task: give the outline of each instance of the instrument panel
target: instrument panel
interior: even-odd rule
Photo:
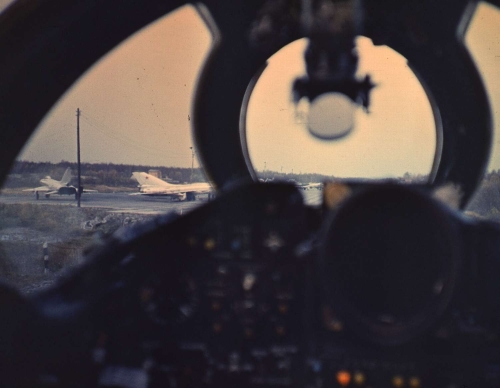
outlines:
[[[432,310],[424,310],[431,322],[423,330],[412,332],[412,337],[395,343],[377,341],[360,331],[359,317],[348,313],[329,294],[324,275],[329,267],[322,264],[321,254],[327,234],[325,225],[341,210],[314,209],[303,205],[300,194],[294,186],[253,184],[231,192],[179,219],[165,223],[156,230],[137,237],[141,243],[127,246],[128,266],[133,273],[122,293],[104,304],[121,305],[100,329],[106,340],[102,348],[105,355],[97,364],[99,386],[119,385],[134,372],[139,375],[146,386],[191,387],[195,386],[292,387],[456,387],[471,386],[496,387],[500,381],[500,361],[497,317],[484,307],[477,284],[467,282],[462,274],[487,262],[469,254],[473,249],[472,242],[485,230],[496,235],[498,228],[493,225],[466,221],[434,201],[431,206],[437,219],[445,216],[468,253],[459,259],[458,280],[452,298],[436,319]],[[388,186],[384,195],[391,193],[433,201],[414,188]],[[385,325],[387,339],[395,329],[389,315],[376,324]],[[366,187],[356,201],[365,196],[372,197],[374,189]],[[342,260],[341,256],[332,254],[330,260]],[[376,292],[371,287],[363,288],[364,293]]]

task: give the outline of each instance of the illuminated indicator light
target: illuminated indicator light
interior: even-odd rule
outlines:
[[[269,235],[263,243],[265,247],[269,248],[273,253],[280,249],[284,244],[284,242],[276,232],[270,232]]]
[[[343,324],[340,320],[333,318],[327,324],[327,328],[332,331],[337,332],[339,332],[343,330]]]
[[[280,326],[276,327],[276,333],[281,336],[285,335],[286,330],[285,329],[283,326]]]
[[[361,372],[357,371],[359,372],[355,372],[353,376],[353,381],[356,385],[360,386],[364,384],[366,380],[366,379],[365,375]]]
[[[214,249],[216,244],[214,239],[210,238],[208,239],[206,239],[204,243],[204,248],[209,251],[213,249]]]
[[[338,383],[343,387],[348,386],[351,380],[351,375],[348,371],[342,370],[338,372],[337,371],[336,378]]]
[[[421,386],[421,382],[419,378],[417,377],[411,377],[408,381],[408,383],[409,387],[414,388],[420,388]]]
[[[392,384],[395,388],[399,388],[404,387],[405,383],[403,377],[398,375],[395,375],[392,380]]]
[[[216,333],[220,333],[222,330],[222,325],[219,323],[214,323],[213,326],[213,331]]]
[[[254,286],[257,279],[255,275],[251,273],[247,273],[249,274],[245,274],[245,275],[242,282],[242,286],[245,291],[250,291],[253,287]]]

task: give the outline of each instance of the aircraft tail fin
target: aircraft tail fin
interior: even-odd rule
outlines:
[[[142,186],[170,186],[172,185],[152,175],[142,172],[133,172],[132,174],[132,178],[133,178]]]
[[[72,176],[70,167],[68,167],[65,172],[60,182],[61,182],[62,185],[67,185],[71,180]]]

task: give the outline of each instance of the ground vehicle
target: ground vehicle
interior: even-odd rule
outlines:
[[[435,269],[432,260],[425,261],[423,276],[434,291],[436,274],[445,273],[432,301],[418,292],[414,297],[426,300],[417,312],[407,311],[397,297],[393,302],[412,319],[401,326],[390,317],[374,325],[370,318],[350,309],[345,294],[338,308],[347,321],[339,323],[334,311],[320,308],[323,300],[330,305],[347,286],[333,287],[323,278],[324,289],[313,286],[319,267],[342,283],[335,273],[352,272],[348,266],[330,268],[330,252],[339,252],[335,237],[338,219],[302,207],[294,189],[288,186],[256,185],[226,196],[223,206],[218,202],[172,224],[161,219],[156,230],[136,231],[135,236],[119,236],[95,254],[95,260],[59,288],[28,301],[5,288],[3,308],[11,315],[2,323],[3,375],[18,385],[89,385],[128,386],[194,384],[314,385],[333,381],[337,373],[358,370],[382,386],[399,376],[427,380],[431,386],[480,383],[495,386],[499,380],[495,283],[486,277],[495,271],[497,229],[487,224],[468,224],[421,193],[390,186],[361,192],[352,203],[401,198],[401,209],[411,209],[424,234],[429,221],[436,221],[448,242],[433,241],[430,256],[443,266]],[[1,156],[3,173],[45,110],[83,70],[124,36],[182,2],[121,2],[118,8],[113,3],[87,2],[80,4],[55,1],[35,3],[28,11],[16,3],[5,17],[19,15],[12,24],[4,23],[0,35],[0,51],[5,59],[1,73],[1,118],[7,129],[1,133],[5,151]],[[473,66],[458,44],[442,47],[440,38],[454,38],[455,29],[469,2],[411,3],[394,2],[382,11],[370,1],[371,33],[391,42],[412,61],[427,81],[442,115],[442,149],[435,167],[433,185],[450,181],[462,185],[464,203],[470,196],[484,168],[490,142],[488,105]],[[245,50],[234,51],[263,2],[206,2],[225,40],[204,75],[196,105],[195,128],[206,166],[221,190],[251,177],[239,141],[240,106],[249,81],[270,52],[257,53],[249,58]],[[430,38],[428,45],[384,29],[375,21],[400,20],[394,15],[412,16],[419,26],[424,17]],[[479,264],[486,287],[470,301],[464,283],[464,264]],[[430,339],[430,330],[447,318],[458,332],[458,340]],[[474,241],[482,236],[489,245],[478,262],[475,254],[461,255],[474,250]],[[380,216],[389,222],[396,215],[377,211],[368,215],[355,214],[375,223]],[[426,12],[429,8],[450,13],[449,24]],[[356,335],[343,337],[341,324],[351,324]],[[388,265],[397,264],[397,249],[389,253]],[[116,23],[93,17],[111,12]],[[427,253],[416,250],[414,269]],[[48,90],[45,79],[53,73],[59,74]],[[91,40],[82,32],[88,29],[103,39]],[[452,302],[457,304],[458,316],[447,315]],[[265,332],[251,343],[254,327]],[[401,242],[405,240],[412,229],[402,228]],[[52,44],[64,32],[66,44]],[[235,80],[221,94],[224,79]],[[221,264],[235,257],[241,258],[242,263]],[[438,360],[428,360],[429,352],[439,352]],[[162,251],[174,252],[166,264]],[[476,331],[475,319],[487,322]],[[482,357],[470,356],[471,350],[482,351]],[[228,149],[225,153],[214,151],[214,145]],[[339,214],[352,211],[346,203]],[[178,277],[176,270],[193,271]],[[457,248],[458,241],[467,241],[463,249]],[[387,272],[378,275],[393,277],[399,274]],[[218,313],[230,304],[231,312]],[[19,365],[23,365],[23,376],[19,378]],[[179,320],[192,319],[180,327]],[[14,45],[11,36],[21,37]],[[175,364],[185,359],[185,366]]]

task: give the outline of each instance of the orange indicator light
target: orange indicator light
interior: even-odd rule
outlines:
[[[405,383],[403,377],[399,375],[393,376],[392,383],[395,388],[401,388],[403,387]]]
[[[409,387],[414,388],[420,388],[421,384],[420,379],[417,377],[411,377],[408,382],[409,383]]]
[[[337,371],[336,377],[337,381],[340,385],[344,387],[348,386],[351,380],[351,375],[348,371],[342,370],[338,372]]]
[[[335,332],[339,332],[343,330],[343,324],[340,320],[333,318],[327,324],[328,329]]]

